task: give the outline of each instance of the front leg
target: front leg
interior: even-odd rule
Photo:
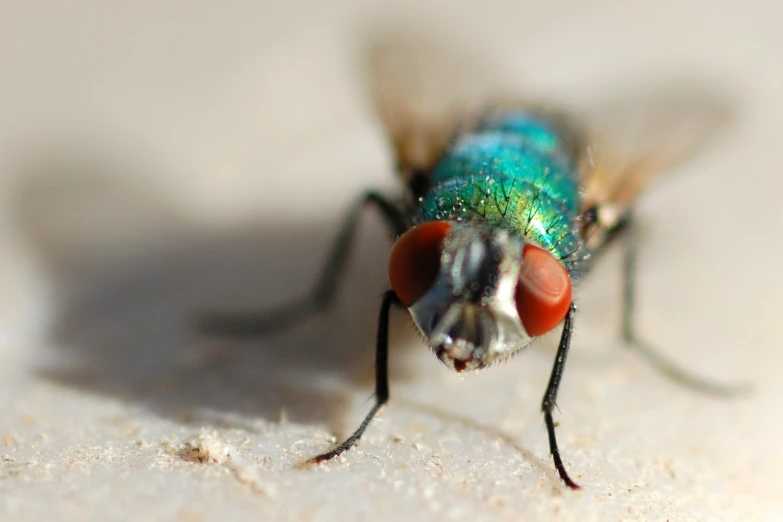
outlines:
[[[376,350],[376,374],[375,403],[355,432],[347,439],[332,450],[312,458],[308,462],[319,463],[336,457],[349,449],[358,442],[374,417],[382,408],[389,398],[388,371],[388,329],[391,306],[403,306],[394,290],[388,290],[384,294],[380,310],[377,333]]]
[[[573,489],[580,489],[579,485],[574,482],[569,476],[562,461],[555,434],[555,426],[552,415],[552,411],[556,405],[556,400],[570,345],[571,336],[573,329],[573,318],[577,307],[572,303],[565,318],[562,332],[550,378],[542,403],[542,410],[544,414],[551,454],[557,471],[560,477],[567,486]]]

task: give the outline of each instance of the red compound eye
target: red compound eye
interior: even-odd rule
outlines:
[[[523,253],[522,269],[516,292],[516,305],[522,323],[529,335],[538,336],[547,333],[556,327],[564,318],[571,304],[572,285],[568,272],[562,264],[548,251],[531,244],[526,244]]]
[[[451,227],[448,223],[440,221],[434,221],[421,224],[409,230],[400,237],[393,246],[389,261],[389,276],[392,287],[403,304],[408,307],[412,305],[428,291],[434,282],[440,267],[440,259],[443,248],[443,240],[451,233]]]

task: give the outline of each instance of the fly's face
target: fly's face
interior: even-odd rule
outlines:
[[[475,370],[505,359],[530,343],[532,338],[552,330],[565,316],[571,301],[571,282],[567,271],[551,253],[502,228],[473,224],[434,221],[410,229],[397,241],[390,257],[390,278],[392,286],[403,304],[408,307],[414,321],[442,362],[456,371]]]

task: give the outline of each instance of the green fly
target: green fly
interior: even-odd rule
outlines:
[[[635,255],[632,210],[636,198],[652,179],[672,169],[700,148],[724,126],[728,115],[725,104],[702,90],[657,91],[593,111],[571,114],[520,99],[497,81],[496,72],[478,70],[428,44],[412,41],[382,41],[372,46],[368,64],[372,100],[394,151],[403,191],[395,198],[371,190],[362,195],[347,217],[318,285],[305,298],[264,314],[216,315],[206,318],[205,328],[221,334],[255,334],[292,325],[325,309],[332,302],[363,208],[378,209],[396,239],[389,257],[390,288],[382,297],[377,331],[375,403],[355,433],[332,450],[310,460],[327,461],[354,446],[389,397],[387,360],[389,315],[393,307],[405,308],[439,360],[454,371],[479,370],[516,354],[540,336],[562,325],[562,332],[542,407],[551,453],[557,473],[568,487],[579,488],[566,471],[556,439],[553,412],[570,345],[577,307],[572,294],[573,286],[586,274],[597,255],[623,235],[628,239],[625,273],[624,340],[663,371],[688,385],[716,393],[733,392],[689,376],[638,341],[632,323]]]

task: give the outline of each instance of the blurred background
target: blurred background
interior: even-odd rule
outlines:
[[[235,520],[355,520],[444,519],[515,520],[781,520],[783,507],[774,487],[783,477],[779,370],[783,362],[779,271],[782,180],[778,136],[783,117],[780,6],[765,0],[702,3],[597,1],[377,2],[350,0],[287,2],[20,2],[0,3],[0,415],[0,511],[4,520],[210,520],[232,515]],[[377,304],[386,282],[387,235],[375,215],[365,221],[336,309],[289,332],[243,341],[204,338],[193,327],[193,315],[203,309],[263,309],[304,292],[312,285],[346,208],[367,186],[397,191],[391,154],[368,100],[361,64],[363,38],[385,28],[416,28],[496,66],[526,95],[578,107],[594,106],[662,81],[698,81],[732,97],[738,118],[716,143],[642,198],[639,213],[643,231],[639,270],[638,326],[642,336],[687,368],[725,382],[751,382],[755,393],[736,400],[718,400],[690,392],[672,383],[624,349],[619,337],[620,265],[616,251],[584,282],[571,359],[559,401],[559,435],[567,464],[585,490],[575,494],[563,489],[551,468],[539,406],[554,355],[550,341],[499,367],[463,378],[449,373],[418,339],[403,314],[393,319],[392,401],[356,450],[322,469],[296,469],[296,464],[352,430],[370,406]],[[192,457],[206,437],[230,445],[246,465],[211,465]]]

